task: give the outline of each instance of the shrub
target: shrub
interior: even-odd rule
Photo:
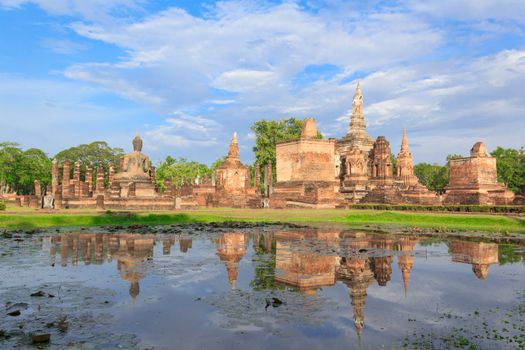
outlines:
[[[6,207],[5,202],[1,201],[0,202],[0,211],[2,211],[6,209]]]
[[[525,213],[525,206],[495,205],[494,206],[488,205],[423,205],[401,204],[355,204],[350,205],[350,209],[381,210],[386,211],[390,210],[405,211],[419,211],[440,212],[481,213],[501,213],[505,214],[510,213],[517,214],[521,214]]]

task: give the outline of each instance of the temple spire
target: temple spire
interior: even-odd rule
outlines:
[[[228,155],[227,158],[231,158],[238,159],[239,157],[239,148],[238,144],[237,133],[235,132],[231,140],[229,147]]]
[[[358,81],[356,88],[353,100],[352,109],[352,113],[350,122],[349,127],[349,134],[357,138],[364,138],[367,136],[366,131],[366,125],[364,117],[363,104],[363,98],[359,82]]]
[[[401,147],[401,152],[405,151],[409,151],[409,148],[407,138],[406,128],[404,128],[403,133],[403,137]]]

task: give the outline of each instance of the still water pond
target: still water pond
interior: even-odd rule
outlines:
[[[303,349],[450,348],[524,349],[525,336],[525,247],[475,241],[434,239],[333,229],[294,228],[277,226],[225,227],[194,225],[118,230],[91,229],[78,232],[40,232],[31,235],[21,232],[4,235],[0,242],[0,348],[23,348],[28,347],[86,349],[140,348],[173,349]],[[32,336],[50,334],[50,343],[32,345]]]

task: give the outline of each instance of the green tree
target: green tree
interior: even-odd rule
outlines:
[[[498,181],[504,183],[508,188],[516,193],[519,193],[525,184],[525,150],[524,146],[519,149],[497,147],[490,155],[497,159],[497,163]]]
[[[15,185],[17,182],[17,174],[15,170],[18,162],[22,154],[22,151],[17,143],[9,142],[2,142],[0,145],[0,193],[9,192],[15,189]]]
[[[211,177],[212,171],[207,165],[193,161],[189,161],[184,158],[179,158],[177,159],[167,155],[166,159],[159,164],[156,170],[156,180],[158,187],[164,190],[164,180],[170,180],[175,185],[194,181],[197,176],[204,177]]]
[[[293,118],[274,120],[269,120],[263,119],[254,123],[251,128],[255,135],[255,145],[253,148],[255,155],[256,163],[260,165],[262,175],[264,168],[267,164],[272,164],[274,179],[276,175],[276,144],[283,141],[286,141],[300,138],[303,125],[303,120],[291,117]],[[323,138],[322,134],[318,133],[317,138]]]
[[[463,156],[456,154],[452,154],[447,156],[447,161],[445,165],[422,163],[416,164],[414,167],[414,173],[418,178],[420,182],[424,185],[430,190],[434,191],[439,192],[443,191],[445,186],[448,184],[449,178],[450,160],[455,159],[462,158]]]
[[[443,190],[448,183],[448,170],[449,170],[448,166],[442,166],[438,164],[421,163],[414,165],[414,173],[418,178],[420,182],[424,185],[430,190],[439,192]]]
[[[212,163],[210,167],[211,172],[214,172],[217,168],[217,167],[223,163],[226,158],[226,156],[223,156]]]
[[[72,164],[79,160],[81,167],[80,166],[81,174],[85,174],[85,170],[89,166],[95,169],[98,167],[103,167],[107,173],[110,165],[114,165],[115,171],[119,171],[120,159],[124,154],[123,149],[110,147],[106,141],[96,141],[89,144],[82,144],[78,146],[69,148],[58,153],[53,157],[58,160],[59,164],[62,164],[64,160],[69,160]],[[73,171],[73,165],[70,170]]]
[[[39,180],[44,188],[51,183],[51,162],[47,155],[41,150],[34,148],[29,149],[25,151],[21,150],[18,144],[10,142],[4,142],[0,144],[0,192],[7,192],[14,191],[19,194],[30,194],[34,193],[34,181]]]
[[[31,148],[23,152],[16,165],[16,172],[18,176],[17,191],[25,194],[34,193],[34,181],[39,179],[43,191],[47,185],[51,185],[51,161],[47,155],[41,150],[35,148]]]
[[[395,177],[397,173],[397,160],[396,156],[392,153],[391,154],[392,169],[392,173]]]

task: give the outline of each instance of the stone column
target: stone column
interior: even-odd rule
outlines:
[[[104,196],[102,195],[97,195],[96,200],[96,210],[104,210]]]
[[[57,159],[53,159],[52,164],[52,182],[51,193],[54,197],[57,194],[59,185],[59,174],[58,163]]]
[[[250,188],[251,176],[250,172],[250,168],[247,168],[245,179],[245,186],[244,184],[245,190],[249,188]]]
[[[58,210],[62,208],[62,195],[59,193],[58,192],[55,196],[54,201],[54,209]]]
[[[260,165],[257,163],[255,166],[255,184],[254,184],[256,189],[256,193],[259,194],[260,190]]]
[[[108,180],[109,184],[109,187],[111,187],[114,179],[115,171],[113,165],[110,165],[109,168],[109,176],[108,174],[109,178]]]
[[[93,168],[91,167],[87,167],[85,176],[85,180],[87,191],[87,196],[91,196],[93,191]]]
[[[42,196],[41,185],[39,180],[34,180],[34,193],[36,197],[40,198]]]
[[[156,182],[156,169],[153,165],[151,168],[150,174],[152,183],[155,184]]]
[[[98,167],[97,169],[96,186],[96,191],[95,189],[96,194],[102,194],[104,191],[104,170],[102,167]]]
[[[268,197],[273,193],[273,168],[271,162],[270,163],[266,165],[265,174],[265,196]]]
[[[63,164],[63,169],[62,190],[62,196],[64,199],[69,198],[70,186],[70,162],[66,159]]]
[[[80,164],[77,160],[74,164],[74,173],[73,177],[74,185],[74,196],[75,198],[79,198],[81,194],[81,190],[80,171]]]

